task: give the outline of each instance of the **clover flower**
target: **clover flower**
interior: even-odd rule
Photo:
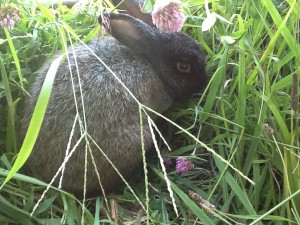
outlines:
[[[10,29],[14,28],[15,22],[19,22],[20,20],[20,12],[18,8],[13,4],[0,4],[0,25],[1,27]]]
[[[192,169],[193,169],[194,165],[185,157],[178,157],[176,160],[176,165],[175,169],[177,173],[181,174],[186,173]]]
[[[180,6],[180,2],[176,0],[156,0],[152,14],[152,17],[153,23],[159,30],[167,32],[176,32],[180,31],[183,25],[184,21],[184,16],[181,10]]]

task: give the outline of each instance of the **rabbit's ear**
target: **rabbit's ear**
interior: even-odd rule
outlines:
[[[124,12],[136,18],[141,19],[141,20],[149,25],[154,26],[152,20],[151,14],[149,13],[143,13],[141,9],[144,4],[145,0],[112,0],[115,6],[119,6],[117,8],[126,11]]]
[[[125,14],[104,14],[99,16],[98,20],[101,25],[115,38],[123,44],[137,52],[143,53],[148,51],[146,50],[151,50],[150,46],[154,45],[157,30],[148,25],[140,20]]]

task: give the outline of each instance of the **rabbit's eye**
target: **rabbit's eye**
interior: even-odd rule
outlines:
[[[188,63],[177,62],[177,69],[182,72],[187,73],[191,72],[190,71],[190,64]]]

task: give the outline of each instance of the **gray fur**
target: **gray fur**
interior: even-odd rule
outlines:
[[[138,105],[135,101],[106,68],[82,45],[77,45],[75,49],[75,54],[78,65],[83,94],[88,133],[105,152],[126,179],[133,174],[142,161],[142,157]],[[171,47],[164,44],[160,46],[149,43],[148,51],[152,51],[150,56],[143,52],[144,47],[139,50],[139,43],[135,43],[134,50],[127,47],[133,45],[117,37],[126,35],[115,35],[114,31],[118,27],[113,27],[112,35],[120,41],[111,37],[106,37],[102,40],[91,41],[88,45],[116,74],[140,102],[158,112],[162,113],[170,107],[175,99],[180,96],[180,89],[184,89],[183,85],[192,77],[201,84],[193,84],[197,90],[205,84],[204,64],[203,53],[199,50],[199,65],[192,65],[198,68],[201,74],[189,74],[179,82],[180,75],[173,72],[174,65],[164,65],[169,59],[162,59],[160,55],[154,55],[157,51],[162,53],[164,47]],[[37,141],[26,164],[38,172],[45,181],[49,182],[63,162],[71,130],[76,113],[72,89],[71,78],[67,60],[59,66],[56,76],[47,109]],[[85,143],[83,141],[67,164],[63,180],[63,189],[79,194],[83,192]],[[30,96],[25,99],[24,115],[21,121],[22,132],[24,137],[42,85],[52,60],[39,69],[38,75],[30,90]],[[115,190],[121,182],[119,176],[92,143],[91,146],[104,189],[108,192]],[[135,30],[128,32],[137,34],[143,45],[147,44],[147,36],[159,40],[163,35],[171,40],[176,38],[177,34],[164,34],[154,30],[139,20],[119,14],[111,16],[110,20],[118,19],[129,20]],[[89,156],[88,164],[87,185],[87,193],[100,193],[100,186]],[[69,48],[69,53],[77,99],[79,103],[79,114],[82,120],[83,116],[74,56]],[[145,148],[148,152],[152,145],[152,139],[146,119],[144,125],[144,136]],[[78,123],[72,143],[72,147],[81,135]],[[184,35],[180,34],[178,40],[185,39],[194,46],[196,42]],[[190,84],[186,87],[190,90],[182,92],[183,96],[194,91]],[[140,36],[140,29],[149,34]],[[181,46],[183,54],[187,45]],[[188,49],[192,53],[195,49]],[[110,26],[115,26],[112,21]],[[54,184],[58,185],[58,179]],[[159,47],[159,51],[154,49]]]

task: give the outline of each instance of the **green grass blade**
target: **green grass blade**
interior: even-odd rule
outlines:
[[[2,80],[4,88],[6,98],[8,105],[9,119],[8,123],[9,121],[11,129],[11,136],[9,136],[6,138],[10,137],[10,142],[14,143],[13,144],[14,151],[16,152],[17,148],[16,138],[15,123],[15,108],[12,96],[10,87],[9,82],[5,68],[2,57],[2,55],[0,55],[0,69],[2,76]],[[8,152],[9,150],[11,148],[8,148]]]
[[[256,91],[254,91],[258,97],[264,100],[267,104],[269,108],[272,112],[276,120],[279,127],[280,134],[281,134],[285,143],[290,143],[290,133],[286,123],[284,120],[284,118],[282,117],[280,109],[278,108],[277,107],[269,97],[264,95],[260,92]]]
[[[214,223],[206,214],[203,210],[198,207],[185,193],[172,182],[171,181],[171,186],[172,188],[180,198],[185,204],[185,205],[189,207],[192,212],[199,218],[199,220],[205,224],[210,225],[210,224],[213,225]]]
[[[262,3],[263,3],[270,14],[274,22],[277,26],[280,33],[286,41],[289,47],[289,48],[293,53],[295,57],[297,57],[299,50],[298,51],[299,45],[289,29],[287,28],[289,27],[285,26],[286,22],[290,15],[294,7],[294,6],[297,2],[296,0],[294,1],[289,10],[284,20],[282,18],[272,1],[273,0],[263,0]]]
[[[13,57],[14,61],[16,67],[20,82],[21,88],[24,89],[23,84],[23,78],[21,70],[20,63],[18,58],[17,53],[14,46],[13,42],[7,29],[8,28],[4,28],[4,30],[7,40],[9,44],[10,50]]]
[[[222,55],[219,64],[218,69],[215,73],[211,81],[210,89],[209,90],[205,104],[203,108],[203,111],[209,113],[210,113],[212,108],[213,108],[215,101],[217,98],[217,94],[220,90],[220,86],[223,84],[226,70],[228,57],[228,49],[225,49],[225,50]],[[208,117],[208,114],[204,114],[203,116],[202,114],[202,122],[205,122]]]
[[[52,88],[57,69],[64,55],[62,55],[55,59],[52,63],[45,78],[45,80],[43,85],[35,108],[24,140],[23,144],[16,160],[10,172],[1,186],[0,189],[8,182],[23,165],[26,161],[30,154],[32,150],[38,135],[45,113]]]
[[[246,194],[244,190],[241,189],[236,180],[230,173],[225,173],[224,176],[224,178],[229,186],[231,187],[231,189],[236,195],[240,200],[240,201],[250,215],[255,215],[257,214],[252,205],[251,206],[251,202]],[[222,162],[216,157],[214,157],[216,164],[220,171],[223,171],[225,167],[224,166]]]

